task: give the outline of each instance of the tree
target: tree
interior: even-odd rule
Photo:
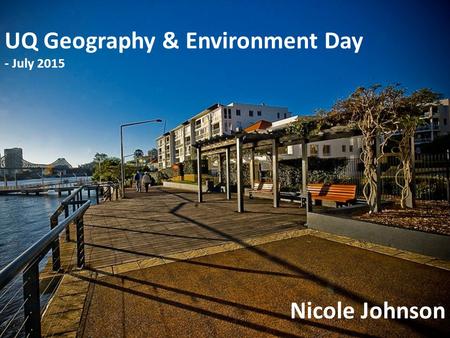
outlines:
[[[403,97],[395,115],[396,123],[399,134],[397,145],[398,152],[396,154],[399,159],[399,163],[395,177],[395,181],[400,189],[400,204],[402,208],[410,207],[414,207],[414,187],[412,187],[413,181],[413,165],[415,160],[413,151],[414,143],[413,139],[417,126],[421,123],[425,107],[438,99],[440,95],[431,91],[430,89],[421,89],[408,96]]]
[[[158,155],[158,152],[156,148],[152,148],[152,149],[148,151],[148,155],[150,159],[150,160],[154,160],[157,159]]]
[[[329,122],[333,125],[337,124],[355,126],[362,132],[362,148],[361,159],[364,164],[364,175],[366,178],[363,189],[363,194],[369,207],[369,213],[377,212],[381,211],[378,187],[380,178],[377,172],[377,168],[384,153],[385,146],[397,129],[395,117],[395,113],[402,100],[403,94],[403,90],[398,88],[398,86],[388,86],[383,88],[379,85],[374,85],[367,88],[362,87],[358,88],[346,99],[337,102],[327,116]]]
[[[118,181],[120,176],[120,159],[113,157],[108,157],[106,154],[98,154],[101,155],[105,155],[107,156],[101,156],[102,159],[101,166],[95,166],[92,176],[94,180],[99,181]],[[96,159],[94,157],[94,162]],[[97,158],[97,153],[96,156]]]
[[[114,157],[110,157],[106,154],[102,153],[96,153],[94,157],[94,162],[98,162],[98,166],[95,166],[92,175],[93,180],[98,181],[117,181],[120,176],[120,159]]]
[[[136,149],[134,152],[134,156],[135,160],[136,160],[144,156],[144,152],[140,149]]]
[[[96,153],[94,157],[94,162],[103,162],[104,160],[108,158],[108,155],[104,153]]]

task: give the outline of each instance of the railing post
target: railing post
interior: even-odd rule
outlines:
[[[59,237],[53,242],[52,247],[52,265],[53,271],[59,271],[61,267],[60,256]],[[51,217],[50,219],[50,223],[51,229],[58,225],[58,218],[56,217]]]
[[[76,208],[76,206],[74,202],[77,200],[78,194],[75,194],[75,195],[72,200],[71,203],[72,201],[72,211],[75,212]]]
[[[39,279],[39,268],[38,261],[33,261],[25,270],[23,276],[23,294],[25,303],[24,306],[24,317],[26,321],[25,326],[25,332],[27,337],[41,337],[41,327],[40,302]]]
[[[70,240],[70,229],[68,225],[65,230],[66,243],[67,242],[71,241]],[[65,214],[65,218],[67,218],[69,215],[69,209],[67,204],[65,204],[64,209]]]
[[[99,202],[99,185],[97,185],[96,188],[96,203],[98,206]]]
[[[115,187],[115,196],[117,201],[119,199],[118,195],[118,191],[119,191],[117,184]]]
[[[84,240],[84,223],[83,218],[81,218],[76,221],[77,242],[77,265],[79,268],[83,268],[85,264]]]

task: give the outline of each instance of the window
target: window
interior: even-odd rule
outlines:
[[[236,116],[240,116],[241,114],[240,109],[237,109],[236,112]]]
[[[310,155],[313,156],[318,155],[318,145],[312,144],[311,144],[309,148],[310,152]]]
[[[257,111],[257,116],[261,116],[262,114],[262,112],[261,111]]]
[[[231,119],[231,109],[228,109],[228,118]]]
[[[331,149],[330,145],[323,145],[322,151],[324,156],[330,155]]]
[[[342,152],[345,153],[346,151],[346,145],[342,145]]]
[[[284,113],[284,118],[287,118],[287,113]]]
[[[253,110],[249,110],[249,116],[252,117],[253,117]]]
[[[349,145],[349,152],[353,152],[353,145]]]
[[[218,134],[220,131],[220,124],[218,123],[216,123],[212,125],[212,133],[214,134]]]
[[[278,111],[277,116],[278,120],[280,117],[280,113]]]

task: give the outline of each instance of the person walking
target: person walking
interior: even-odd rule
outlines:
[[[147,173],[149,172],[145,172],[142,178],[142,183],[143,183],[145,188],[145,192],[148,193],[149,186],[151,182],[151,179],[149,174]]]
[[[134,178],[136,186],[136,192],[141,192],[141,173],[138,171],[137,171]]]

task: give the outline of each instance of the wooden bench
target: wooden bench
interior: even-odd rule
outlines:
[[[254,198],[255,195],[260,194],[273,194],[273,185],[272,183],[256,182],[255,182],[253,187],[249,192],[249,197],[250,199]]]
[[[315,201],[316,205],[320,205],[322,201],[328,201],[335,202],[337,206],[347,205],[356,201],[356,185],[342,184],[308,184],[308,191],[311,195],[311,199]]]

